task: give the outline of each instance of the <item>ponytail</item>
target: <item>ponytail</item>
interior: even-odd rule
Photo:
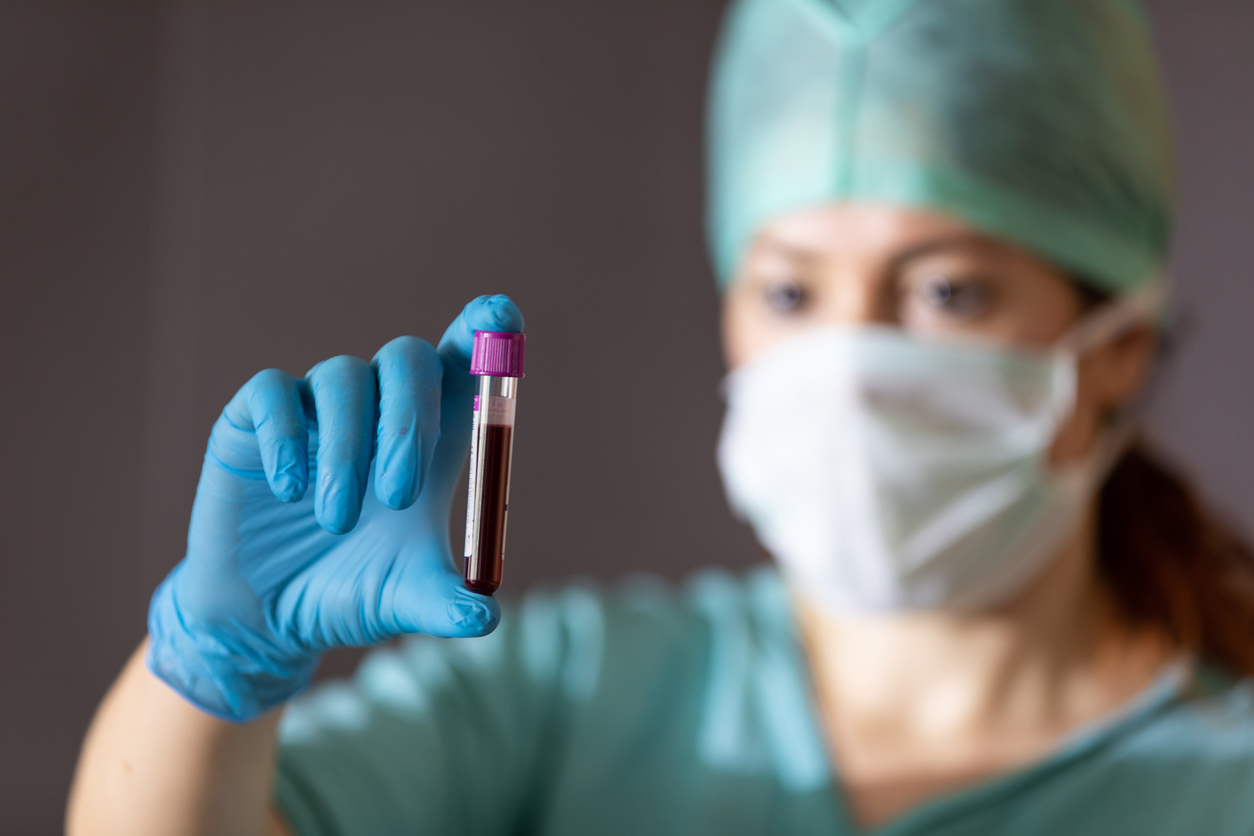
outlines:
[[[1138,443],[1124,455],[1104,484],[1099,500],[1098,539],[1100,570],[1128,618],[1136,625],[1159,628],[1184,649],[1222,665],[1238,675],[1254,675],[1254,552],[1235,531],[1214,517],[1183,478]]]

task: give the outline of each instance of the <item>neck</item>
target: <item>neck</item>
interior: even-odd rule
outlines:
[[[1095,572],[1094,526],[1084,526],[1029,590],[998,610],[975,614],[935,613],[880,616],[852,616],[827,613],[798,598],[800,628],[810,659],[820,708],[837,749],[864,741],[888,757],[895,747],[957,753],[969,748],[975,761],[988,751],[988,742],[1025,752],[1120,706],[1146,686],[1169,654],[1163,642],[1127,627]]]

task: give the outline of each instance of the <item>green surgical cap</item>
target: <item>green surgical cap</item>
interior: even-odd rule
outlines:
[[[943,210],[980,229],[1019,244],[1103,290],[1119,294],[1146,283],[1163,267],[1170,233],[1173,184],[1169,121],[1147,21],[1134,0],[736,0],[728,13],[715,63],[710,103],[708,232],[721,287],[729,284],[746,247],[763,222],[785,211],[840,201],[861,200]]]

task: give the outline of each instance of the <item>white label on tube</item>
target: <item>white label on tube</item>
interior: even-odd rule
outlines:
[[[516,399],[489,395],[486,413],[486,423],[493,425],[513,426],[515,422]]]
[[[478,461],[477,452],[480,421],[480,398],[476,395],[474,399],[474,408],[472,425],[471,446],[469,464],[467,512],[466,521],[464,555],[467,559],[472,555],[475,535],[474,523],[477,506],[477,498],[476,494]]]

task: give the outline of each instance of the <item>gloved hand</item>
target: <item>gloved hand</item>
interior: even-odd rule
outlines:
[[[370,365],[354,357],[337,357],[316,365],[302,381],[275,369],[259,373],[235,395],[213,427],[192,511],[186,556],[155,592],[149,610],[148,668],[204,711],[235,722],[248,721],[292,696],[310,681],[321,653],[335,646],[367,646],[407,632],[443,636],[478,636],[493,631],[500,616],[495,600],[467,591],[448,544],[451,498],[469,447],[474,379],[468,373],[474,330],[522,331],[523,317],[507,296],[491,296],[473,300],[446,331],[437,350],[422,340],[404,336],[383,346]]]

